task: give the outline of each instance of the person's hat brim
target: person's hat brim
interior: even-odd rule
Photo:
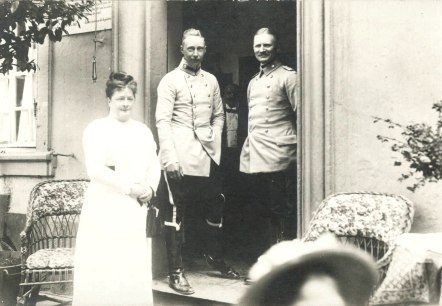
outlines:
[[[256,281],[244,295],[239,304],[243,306],[278,305],[289,305],[293,302],[298,291],[308,275],[315,273],[324,273],[333,277],[336,281],[341,295],[348,305],[365,305],[367,302],[377,281],[377,271],[373,259],[367,254],[354,248],[342,245],[342,248],[327,248],[302,255],[292,259],[276,267]]]

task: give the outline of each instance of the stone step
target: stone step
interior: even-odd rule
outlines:
[[[163,297],[165,295],[177,296],[183,300],[189,299],[192,300],[200,300],[215,303],[219,303],[219,305],[232,305],[237,304],[238,301],[248,287],[248,286],[244,284],[244,279],[234,280],[221,278],[216,271],[190,271],[186,273],[186,277],[196,292],[191,296],[182,295],[169,288],[168,283],[168,276],[163,276],[155,279],[153,283],[153,288],[154,292],[163,293]]]
[[[189,296],[179,294],[168,286],[168,278],[167,274],[162,274],[156,277],[153,282],[154,295],[156,293],[158,297],[168,297],[172,299],[177,299],[183,301],[187,301],[200,304],[188,304],[191,305],[233,305],[237,304],[240,298],[249,286],[244,284],[244,278],[247,272],[248,266],[237,262],[229,261],[241,275],[241,279],[237,280],[227,279],[220,276],[219,272],[211,270],[202,260],[196,260],[191,264],[189,268],[185,273],[187,279],[194,289],[195,293]],[[180,304],[163,304],[166,305],[182,305]]]

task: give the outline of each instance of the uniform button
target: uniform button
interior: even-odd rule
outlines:
[[[270,78],[273,78],[273,75],[270,75]]]
[[[269,121],[268,118],[265,118],[265,121],[268,122]]]
[[[190,85],[190,88],[193,88],[193,85]]]
[[[267,96],[265,97],[268,99],[271,97]]]
[[[205,87],[209,86],[207,85],[209,84],[205,84]]]
[[[268,129],[267,130],[266,128],[265,133],[268,133]]]
[[[203,77],[205,75],[201,73],[201,77]]]
[[[270,85],[267,85],[267,88],[270,88]]]
[[[211,105],[207,106],[210,108],[211,108]]]
[[[208,98],[209,97],[212,95],[208,94]]]
[[[270,108],[266,107],[266,111],[270,110],[268,109]]]

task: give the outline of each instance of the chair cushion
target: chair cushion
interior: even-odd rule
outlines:
[[[306,241],[315,240],[325,232],[329,231],[339,235],[371,237],[386,243],[392,245],[396,237],[401,234],[410,230],[414,212],[412,204],[403,197],[385,194],[367,193],[342,193],[333,195],[323,201],[313,217],[308,231],[305,236]]]
[[[27,222],[33,222],[44,216],[58,214],[65,214],[80,213],[82,207],[85,191],[88,186],[88,181],[84,180],[55,180],[51,181],[45,181],[35,186],[31,194],[31,200],[28,206],[27,217]]]
[[[58,268],[65,268],[74,266],[74,258],[75,248],[56,248],[54,249],[43,249],[39,250],[28,257],[26,263],[27,267],[31,269]]]

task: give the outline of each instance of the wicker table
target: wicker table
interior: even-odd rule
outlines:
[[[370,304],[375,305],[385,304],[394,305],[416,305],[424,303],[428,303],[432,305],[442,305],[441,292],[442,250],[442,233],[429,233],[425,234],[407,233],[399,236],[396,240],[391,262],[384,280],[379,287],[371,300]]]

